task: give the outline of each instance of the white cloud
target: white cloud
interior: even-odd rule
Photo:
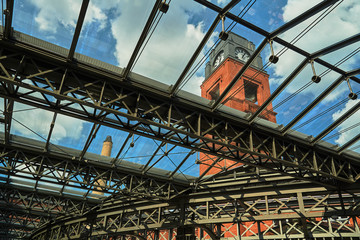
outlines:
[[[40,30],[45,31],[51,33],[56,33],[61,25],[70,30],[73,31],[76,25],[78,18],[81,6],[82,0],[64,0],[60,1],[54,0],[31,0],[31,2],[38,10],[35,20]],[[116,1],[110,1],[114,4],[104,4],[105,1],[90,1],[87,11],[85,21],[84,23],[85,25],[95,21],[99,22],[100,28],[101,30],[105,25],[106,15],[104,14],[103,9],[109,8],[115,5]]]
[[[35,133],[40,135],[46,139],[49,132],[51,122],[53,118],[54,113],[45,110],[39,109],[34,109],[30,106],[18,103],[17,102],[14,106],[13,118],[17,120],[12,122],[12,129],[15,134],[40,140],[40,137],[36,136]],[[70,137],[75,140],[82,138],[83,121],[69,117],[64,115],[58,114],[56,120],[53,131],[51,141],[53,143],[58,143],[62,138]],[[21,125],[21,124],[25,125],[27,128]],[[32,129],[31,131],[26,128]]]
[[[229,3],[231,1],[229,0],[217,0],[217,4],[222,7],[223,7]]]
[[[337,144],[341,145],[347,142],[360,132],[360,126],[358,126],[348,131],[342,132],[339,136],[335,141]],[[345,121],[338,127],[338,131],[341,131],[354,125],[359,123],[360,115],[360,111],[357,111],[349,118]],[[336,120],[351,108],[355,105],[360,102],[359,98],[358,100],[352,100],[348,101],[344,109],[342,109],[336,112],[332,115],[332,117],[334,121]]]
[[[203,22],[190,22],[190,18],[195,14],[204,11],[202,7],[192,1],[172,1],[168,12],[164,14],[160,22],[138,61],[133,70],[135,72],[168,84],[174,84],[180,74],[192,55],[205,33]],[[141,21],[145,11],[146,6],[138,4],[138,0],[126,3],[125,10],[121,9],[121,13],[116,19],[111,22],[113,36],[116,40],[116,50],[115,55],[120,66],[125,68],[138,40],[143,26]]]

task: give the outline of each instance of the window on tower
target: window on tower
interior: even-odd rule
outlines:
[[[244,81],[245,99],[254,103],[258,103],[257,96],[258,85],[246,80]]]
[[[220,95],[219,84],[217,84],[209,93],[210,100],[216,100],[219,96]]]

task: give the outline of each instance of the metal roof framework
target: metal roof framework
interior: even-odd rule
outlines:
[[[146,197],[150,201],[169,201],[185,194],[190,190],[204,194],[210,194],[206,190],[208,178],[203,175],[196,179],[184,178],[177,172],[193,152],[201,152],[217,157],[213,164],[208,167],[208,172],[220,159],[230,159],[244,164],[248,167],[263,170],[302,181],[301,186],[309,190],[308,182],[319,184],[325,196],[337,191],[343,182],[355,187],[360,176],[360,155],[346,149],[359,140],[359,134],[341,147],[335,147],[320,140],[360,108],[357,104],[317,136],[311,137],[289,130],[318,104],[345,79],[350,79],[352,84],[359,84],[360,69],[346,71],[318,58],[359,41],[360,33],[311,54],[281,39],[278,35],[288,30],[338,1],[323,1],[271,33],[240,18],[228,11],[240,1],[232,1],[223,9],[205,0],[194,0],[200,4],[218,13],[212,24],[175,84],[171,88],[130,71],[144,43],[162,1],[156,1],[126,69],[115,69],[105,64],[89,64],[86,57],[74,54],[85,16],[89,0],[83,0],[71,47],[68,51],[12,30],[14,0],[6,0],[5,25],[2,32],[0,65],[1,69],[1,96],[4,100],[4,136],[2,140],[1,173],[6,174],[2,196],[11,196],[12,200],[1,205],[4,211],[4,206],[20,206],[20,209],[7,209],[14,216],[14,212],[36,216],[33,205],[26,201],[13,204],[17,196],[21,199],[45,199],[45,195],[33,197],[41,191],[59,191],[60,195],[53,193],[53,202],[60,203],[64,195],[77,195],[89,202],[90,206],[96,206],[98,199],[91,194],[96,190],[107,196],[107,200],[123,196],[133,199]],[[222,15],[264,36],[263,41],[221,96],[210,106],[208,101],[178,89],[218,24]],[[274,41],[302,55],[304,59],[254,114],[250,116],[220,105],[234,85],[270,40]],[[260,119],[261,114],[266,108],[304,68],[311,60],[341,75],[304,110],[284,127]],[[15,136],[10,135],[14,102],[22,103],[53,112],[53,119],[46,141],[39,143]],[[62,114],[94,123],[82,152],[67,150],[73,154],[68,156],[60,151],[61,146],[55,147],[50,144],[53,128],[56,123],[57,114]],[[126,143],[135,134],[163,142],[144,166],[135,166],[135,171],[129,173],[125,163],[119,163],[119,158]],[[128,137],[114,159],[100,159],[86,153],[101,125],[128,132]],[[153,169],[155,157],[165,143],[189,149],[188,153],[173,172]],[[242,173],[244,167],[233,169],[225,169],[211,178],[215,182],[224,175]],[[198,206],[190,205],[197,199],[190,194],[187,200],[191,214],[199,214],[195,209],[209,204],[201,200]],[[50,205],[48,201],[40,211],[40,216],[49,211]],[[356,216],[357,199],[354,206],[349,204],[352,216]],[[47,220],[35,221],[36,227],[52,218],[48,216]],[[351,199],[356,199],[359,188],[355,188]],[[74,218],[84,215],[84,206],[81,211],[76,213]],[[80,189],[85,192],[70,193],[75,189]],[[61,215],[68,210],[57,212],[55,216]],[[26,187],[18,185],[33,182]],[[106,203],[100,213],[106,212]],[[199,220],[198,224],[208,224],[208,219],[204,223]],[[55,189],[51,190],[51,184],[56,185]],[[9,223],[8,226],[14,226],[18,223]],[[81,108],[75,108],[73,104],[78,104]],[[55,97],[56,101],[52,101],[49,96]],[[227,193],[234,191],[229,187]],[[56,225],[51,229],[59,230]],[[31,80],[31,84],[22,80]],[[25,217],[18,217],[16,221]],[[302,204],[297,203],[300,209]]]

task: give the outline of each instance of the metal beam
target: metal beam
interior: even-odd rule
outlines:
[[[156,0],[156,1],[148,19],[143,30],[135,48],[131,56],[126,68],[124,70],[122,78],[126,79],[132,68],[135,61],[142,46],[145,41],[149,31],[155,18],[158,11],[158,9],[162,0]]]
[[[240,223],[245,226],[251,224],[259,224],[262,220],[263,226],[258,230],[264,234],[260,239],[276,239],[303,238],[306,234],[298,224],[299,220],[304,219],[305,228],[311,236],[318,237],[318,230],[322,233],[321,237],[359,236],[360,231],[358,227],[359,212],[358,207],[360,199],[359,189],[335,192],[329,191],[322,187],[315,187],[310,184],[288,181],[275,184],[259,183],[250,184],[246,182],[241,185],[229,186],[225,185],[216,187],[206,185],[194,192],[182,197],[175,202],[152,203],[147,201],[141,201],[125,203],[111,200],[92,212],[92,216],[94,228],[89,236],[98,236],[110,234],[120,234],[145,229],[149,231],[159,228],[168,229],[179,227],[179,222],[172,219],[181,219],[181,226],[187,227],[210,224]],[[73,238],[80,235],[89,223],[89,218],[85,216],[79,217],[72,217],[59,219],[52,224],[35,230],[31,237],[42,239],[45,235]],[[282,231],[275,231],[282,223],[284,229],[289,229],[285,226],[297,226],[297,231],[294,233],[290,231],[285,235]],[[353,225],[349,224],[344,229],[343,226],[352,217],[356,217]],[[342,222],[333,215],[346,217],[346,222]],[[333,221],[334,225],[320,225],[325,219],[327,224]],[[265,225],[266,221],[276,221],[277,224]],[[250,239],[257,239],[258,235],[248,237]],[[256,186],[256,191],[250,191]],[[339,235],[334,235],[335,231]]]
[[[116,156],[112,161],[114,163],[118,160],[120,155],[123,151],[128,141],[133,135],[132,133],[129,133],[126,138],[119,150]]]
[[[317,143],[317,142],[333,130],[342,123],[356,112],[360,107],[360,102],[359,102],[346,112],[329,126],[313,139],[311,142],[313,144]]]
[[[168,178],[171,179],[174,175],[181,167],[192,154],[194,154],[195,151],[193,150],[191,150],[178,165],[171,173]]]
[[[82,27],[85,17],[88,6],[90,0],[83,0],[78,18],[77,24],[75,30],[71,45],[69,50],[68,59],[71,61],[73,58],[78,41],[81,31]]]
[[[4,33],[3,37],[6,39],[9,39],[10,37],[12,25],[13,10],[14,4],[14,0],[6,0],[6,9],[5,9],[3,14],[5,14],[5,26]]]
[[[3,115],[5,116],[4,123],[4,128],[5,138],[4,140],[7,145],[10,141],[10,136],[12,120],[14,105],[14,101],[10,99],[4,98],[4,108]]]
[[[196,60],[199,55],[214,31],[220,20],[220,13],[215,19],[213,23],[210,27],[206,34],[203,38],[199,45],[192,56],[188,63],[181,74],[180,75],[177,81],[173,87],[171,88],[170,93],[171,97],[177,91],[191,67]]]
[[[318,58],[322,56],[338,50],[360,41],[360,34],[356,34],[351,37],[344,39],[338,42],[320,50],[315,52],[311,54],[312,57],[310,58]]]

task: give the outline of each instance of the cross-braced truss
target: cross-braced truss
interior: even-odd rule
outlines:
[[[223,9],[206,0],[194,0],[203,6],[217,13],[213,23],[174,85],[168,86],[131,72],[159,12],[166,12],[167,1],[156,0],[147,21],[126,68],[121,69],[75,53],[76,48],[90,0],[83,0],[70,49],[65,49],[12,30],[14,0],[7,0],[0,42],[0,94],[4,103],[0,123],[4,126],[0,146],[0,238],[23,238],[29,236],[38,239],[72,239],[76,238],[115,239],[119,237],[126,240],[134,238],[152,240],[194,239],[194,228],[198,239],[232,238],[237,239],[296,239],[325,238],[360,239],[360,191],[357,183],[360,176],[360,156],[346,149],[360,139],[359,134],[340,147],[320,141],[360,108],[359,102],[315,137],[306,136],[291,129],[297,123],[345,80],[358,85],[359,68],[346,71],[319,58],[360,41],[358,34],[310,53],[280,38],[281,34],[340,1],[336,0],[325,0],[270,33],[229,12],[239,1],[231,0]],[[219,23],[224,16],[264,37],[254,53],[220,96],[212,102],[178,90]],[[302,56],[303,60],[262,105],[252,115],[239,112],[221,105],[254,60],[269,42],[275,42]],[[299,114],[285,126],[279,126],[261,119],[263,113],[273,101],[307,65],[314,62],[340,75],[336,80]],[[52,112],[53,116],[47,136],[42,143],[12,135],[14,106],[19,103]],[[51,139],[59,114],[90,122],[93,126],[81,151],[53,145]],[[105,158],[87,153],[101,126],[126,131],[128,135],[115,158]],[[135,165],[119,160],[126,144],[135,135],[156,140],[157,147],[144,165]],[[180,170],[195,152],[202,152],[213,159],[203,174],[196,178],[183,175]],[[187,149],[186,153],[172,171],[156,170],[155,165],[176,148]],[[225,158],[244,165],[235,168],[223,167],[219,173],[210,177],[204,175]],[[166,151],[161,150],[166,144]]]
[[[234,186],[229,186],[230,180],[217,181],[203,184],[202,188],[184,198],[164,203],[150,203],[146,201],[131,202],[127,204],[123,201],[119,202],[115,199],[104,203],[100,209],[89,213],[89,217],[71,217],[58,220],[56,224],[44,227],[36,231],[33,238],[40,239],[52,238],[56,236],[74,238],[82,236],[89,237],[96,237],[100,235],[114,235],[131,234],[148,229],[159,229],[163,231],[184,226],[202,227],[211,229],[213,236],[222,237],[233,227],[241,229],[241,237],[245,239],[274,239],[318,237],[359,237],[360,193],[357,188],[344,191],[329,191],[322,187],[314,187],[308,182],[300,182],[290,178],[277,180],[278,184],[266,184],[261,178],[250,183],[241,185],[241,182],[249,182],[255,175],[250,173],[246,178],[239,178]],[[271,176],[275,182],[280,176]],[[241,186],[240,193],[237,187]],[[69,235],[60,234],[63,232]]]

